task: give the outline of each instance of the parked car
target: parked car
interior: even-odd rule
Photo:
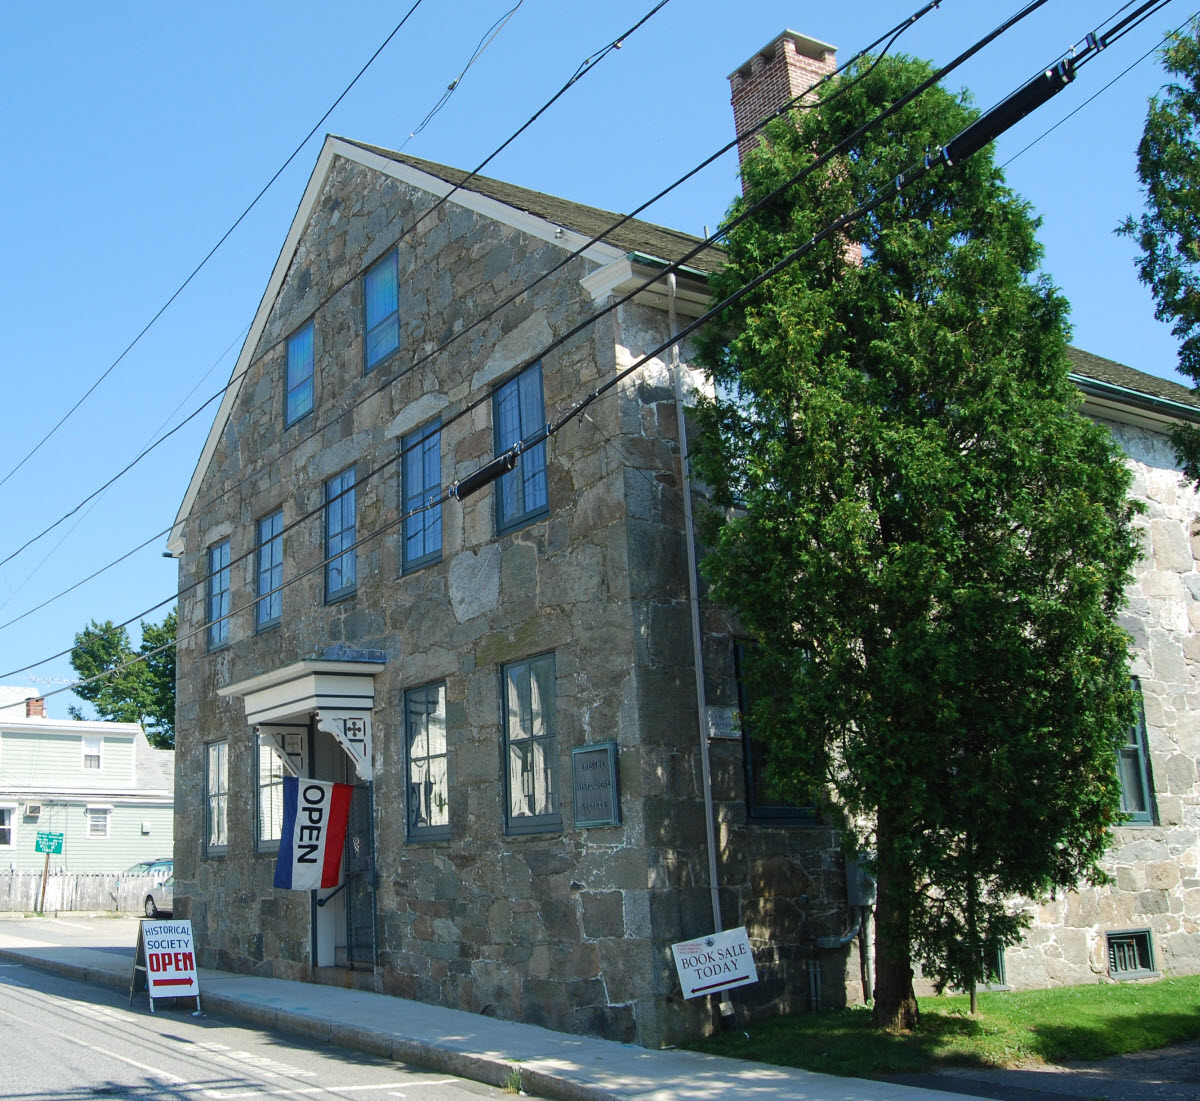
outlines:
[[[121,876],[135,876],[150,875],[160,879],[164,879],[171,875],[173,870],[173,858],[156,858],[158,859],[140,861],[121,872]]]
[[[152,887],[146,897],[144,907],[147,918],[170,917],[173,911],[173,876],[170,876],[163,882]]]

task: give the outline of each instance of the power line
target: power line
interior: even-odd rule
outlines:
[[[427,218],[437,211],[444,204],[471,179],[478,175],[482,169],[521,134],[527,129],[576,83],[584,75],[593,69],[612,52],[620,48],[625,40],[639,29],[651,18],[671,1],[669,0],[660,0],[648,13],[643,16],[633,25],[623,33],[603,47],[599,50],[592,53],[581,62],[566,83],[539,108],[507,138],[476,166],[476,168],[470,172],[465,174],[462,179],[452,186],[450,191],[446,195],[442,196],[429,208],[424,211],[417,220],[404,231],[398,240],[415,231],[418,226]],[[101,492],[109,486],[114,478],[70,510],[56,521],[41,532],[25,542],[24,544],[15,551],[0,559],[0,566],[5,565],[15,557],[35,542],[42,538],[55,527],[67,519],[85,503],[97,494]],[[206,400],[204,404],[176,427],[168,436],[179,429],[185,424],[201,412],[203,408],[224,395],[235,382],[239,381],[248,372],[249,368],[248,366],[247,371],[243,371],[241,375],[231,378],[227,384],[220,390]],[[115,477],[121,477],[159,444],[163,441],[161,439],[150,447],[146,449],[121,471]],[[277,341],[264,350],[264,355],[279,345]],[[312,438],[310,436],[325,426],[325,424],[315,429],[306,439]],[[357,272],[347,283],[359,278]],[[328,300],[328,297],[316,308],[320,309]],[[347,284],[342,282],[335,290],[341,288]],[[304,440],[298,440],[294,446],[298,446]],[[172,531],[173,526],[164,530],[166,532]],[[410,9],[409,15],[414,10],[416,5],[414,5],[414,9]],[[0,480],[1,486],[4,480]],[[419,4],[421,0],[416,0]],[[48,434],[45,438],[50,438]],[[328,113],[324,117],[328,117]],[[244,484],[244,480],[240,484]]]
[[[471,56],[459,75],[452,80],[445,91],[424,118],[408,136],[401,145],[400,150],[413,138],[419,134],[442,108],[460,85],[465,75],[522,5],[525,0],[518,0],[517,4],[493,24],[481,38]]]
[[[271,591],[280,591],[308,577],[347,552],[394,529],[407,518],[456,498],[460,500],[514,466],[521,453],[554,435],[632,373],[716,317],[733,304],[817,246],[892,198],[939,166],[958,164],[1028,113],[1028,90],[1036,80],[1011,97],[1024,112],[1016,113],[1008,100],[962,131],[934,156],[928,156],[897,176],[893,184],[869,202],[828,224],[824,229],[696,319],[584,397],[564,413],[486,464],[472,475],[445,488],[421,506],[398,514],[395,519],[356,540],[351,547],[342,549]],[[1016,23],[1048,1],[1035,0],[1015,16],[987,34],[957,58],[859,128],[834,148],[839,151],[897,112]],[[754,210],[832,159],[836,151],[829,151],[808,165],[748,210]],[[186,586],[120,626],[126,626],[204,584],[214,573]],[[347,494],[395,463],[401,456],[396,454],[357,480],[340,495]],[[265,594],[260,594],[221,617],[222,621],[253,607]],[[69,654],[69,650],[0,676],[8,677]],[[325,509],[326,501],[286,527],[290,530]],[[1043,86],[1042,102],[1060,88],[1052,80]],[[176,638],[187,640],[210,627],[206,625]],[[479,404],[478,400],[454,415],[454,421]],[[243,561],[258,551],[256,546],[235,561]],[[148,657],[169,648],[169,644],[140,657]],[[541,359],[544,352],[526,361],[531,363]],[[506,466],[504,460],[511,456],[514,461]],[[683,261],[676,261],[672,267],[678,268]]]
[[[410,9],[323,115],[249,204],[178,287],[125,348],[49,431],[0,480],[1,487],[46,443],[121,362],[172,304],[245,218],[350,91],[374,61],[400,30],[423,0],[416,0]]]
[[[589,248],[629,222],[642,212],[735,147],[739,142],[763,129],[771,119],[782,115],[791,108],[804,105],[802,101],[866,55],[880,43],[886,43],[883,50],[872,65],[854,80],[862,79],[886,53],[900,36],[926,14],[940,7],[940,0],[933,0],[891,28],[832,72],[825,75],[779,108],[773,114],[735,135],[733,139],[631,212],[625,215],[566,255],[557,263],[479,317],[435,348],[419,357],[403,371],[386,380],[332,419],[314,426],[308,434],[298,438],[282,452],[271,457],[271,462],[276,462],[311,439],[334,422],[378,395],[403,378],[439,355],[457,341],[491,318],[582,254]],[[494,156],[495,152],[478,167],[412,225],[404,229],[389,247],[393,247],[410,234],[431,213],[443,203],[470,178],[478,174],[479,170]],[[62,517],[0,561],[0,567],[10,561],[29,546],[43,537],[85,503],[108,486],[110,481]],[[286,337],[263,349],[262,355],[239,374],[230,379],[226,385],[209,397],[201,408],[205,407],[222,396],[244,376]],[[656,276],[628,295],[600,311],[589,320],[589,324],[619,307],[660,277]],[[257,470],[246,475],[240,481],[224,490],[210,503],[210,507],[230,493],[235,492],[259,474]],[[703,244],[694,249],[680,263],[695,256],[710,243],[720,238],[728,227],[704,239]],[[335,286],[326,297],[322,305],[347,285],[360,277],[361,273],[357,273]],[[148,448],[115,477],[121,477],[144,458],[162,441],[160,440]],[[153,536],[147,542],[167,534],[175,528],[174,523]],[[585,67],[581,65],[565,87],[570,87]],[[0,625],[1,630],[18,620],[12,620]],[[617,43],[628,37],[632,30],[616,41]],[[848,89],[844,88],[834,94],[839,95]],[[191,419],[202,410],[198,410],[187,419]],[[89,576],[88,581],[102,570]],[[129,556],[124,554],[117,562]],[[615,42],[605,49],[615,47]],[[470,405],[464,412],[475,407]],[[48,601],[37,607],[44,607]]]

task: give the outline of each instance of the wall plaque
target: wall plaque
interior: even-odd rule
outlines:
[[[608,741],[572,749],[572,780],[575,827],[620,825],[620,806],[616,741]]]

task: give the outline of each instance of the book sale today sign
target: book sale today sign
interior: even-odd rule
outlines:
[[[691,941],[674,944],[672,948],[678,975],[685,999],[721,992],[732,988],[757,982],[758,978],[748,937],[745,927],[739,927]]]

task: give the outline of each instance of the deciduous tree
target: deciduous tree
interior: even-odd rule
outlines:
[[[1128,218],[1118,231],[1136,240],[1142,253],[1137,263],[1140,280],[1150,287],[1156,301],[1156,317],[1171,323],[1173,333],[1180,338],[1179,369],[1200,386],[1200,22],[1194,21],[1188,33],[1176,36],[1162,54],[1163,65],[1171,79],[1149,105],[1143,136],[1138,148],[1137,169],[1147,208],[1138,219]],[[1189,477],[1200,482],[1200,430],[1190,425],[1175,430],[1174,439],[1178,456]]]
[[[1081,416],[1066,357],[1067,304],[1039,272],[1035,222],[986,151],[934,175],[850,228],[848,240],[821,245],[730,309],[706,339],[702,359],[717,384],[717,400],[702,403],[698,474],[713,488],[704,567],[717,597],[734,607],[748,636],[758,703],[748,721],[769,746],[774,782],[799,801],[820,790],[852,840],[872,854],[877,881],[875,1017],[880,1026],[897,1030],[916,1023],[912,960],[938,981],[968,988],[985,975],[989,950],[1016,941],[1023,921],[1009,900],[1094,878],[1119,810],[1113,751],[1132,717],[1126,636],[1114,623],[1137,552],[1128,473],[1108,432]],[[717,278],[716,297],[723,298],[843,214],[872,198],[924,152],[949,140],[975,117],[961,99],[935,87],[822,171],[797,182],[728,236],[729,264]],[[730,213],[741,213],[929,74],[923,62],[889,58],[830,87],[819,105],[770,126],[769,141],[742,169],[747,188]]]
[[[107,721],[141,722],[151,743],[161,749],[174,746],[176,609],[172,609],[160,624],[141,621],[141,642],[136,651],[131,644],[127,630],[108,621],[101,623],[94,621],[76,635],[69,662],[83,682],[73,689],[75,695],[92,704],[99,716]],[[72,718],[83,718],[79,709],[69,708]]]

